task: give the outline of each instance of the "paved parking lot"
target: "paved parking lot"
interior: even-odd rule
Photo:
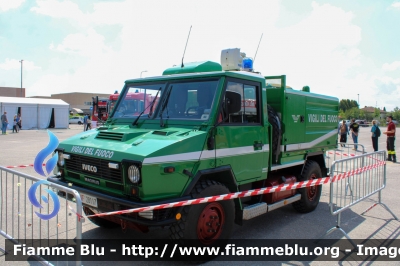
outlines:
[[[329,229],[336,225],[336,216],[331,216],[328,204],[329,200],[329,185],[324,185],[321,201],[318,207],[314,212],[306,214],[299,214],[290,206],[284,207],[248,221],[245,221],[244,226],[235,226],[232,238],[239,239],[317,239]],[[377,194],[370,199],[364,200],[342,213],[342,227],[352,239],[383,238],[400,239],[399,221],[393,220],[391,215],[379,205],[363,216],[359,215],[377,199]],[[31,165],[38,152],[48,144],[48,136],[46,130],[23,130],[18,133],[10,133],[0,136],[0,166]],[[168,238],[169,230],[160,228],[152,230],[147,234],[131,231],[124,232],[120,228],[109,230],[99,228],[86,221],[83,225],[83,238],[117,239],[122,238],[134,238],[141,239],[152,238]],[[398,176],[400,164],[389,163],[387,165],[387,185],[382,194],[382,201],[400,218],[400,195],[399,191],[400,185],[400,180]],[[71,125],[69,129],[50,129],[61,141],[84,130],[83,126]],[[372,152],[372,146],[369,128],[361,128],[359,143],[364,144],[367,152]],[[272,265],[337,265],[337,262],[302,262],[293,261],[289,262],[268,262]],[[0,265],[36,265],[36,262],[5,262],[3,255],[0,259]],[[39,177],[32,167],[14,169],[27,174]],[[229,262],[236,265],[265,265],[265,262]],[[111,262],[84,262],[83,265],[110,265]],[[398,265],[398,263],[378,262],[365,262],[365,264],[382,265]],[[379,141],[379,149],[385,149],[386,138],[383,134]],[[146,265],[161,264],[172,265],[177,263],[144,262],[137,264]],[[228,262],[210,261],[205,265],[226,265]],[[347,265],[361,265],[361,260],[341,263]],[[330,235],[331,238],[340,238],[344,235],[337,231]],[[400,154],[399,143],[399,136],[396,142],[397,154]],[[122,262],[117,265],[131,265],[131,262]],[[353,143],[350,138],[348,143]]]

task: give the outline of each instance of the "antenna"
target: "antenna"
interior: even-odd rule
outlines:
[[[190,28],[187,40],[184,51],[182,59],[181,68],[185,67],[184,66],[183,62],[184,58],[187,45],[189,39],[192,26],[190,26]]]
[[[253,64],[256,58],[257,53],[259,48],[259,46],[263,36],[263,32],[262,35],[261,35],[259,43],[254,57],[253,62]]]

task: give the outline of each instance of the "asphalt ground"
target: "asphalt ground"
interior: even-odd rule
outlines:
[[[320,202],[316,210],[310,213],[304,214],[297,213],[291,206],[286,206],[245,222],[243,226],[235,225],[232,236],[235,239],[286,239],[318,239],[328,230],[336,225],[336,216],[331,215],[329,207],[329,185],[324,185]],[[364,215],[360,214],[377,201],[378,197],[376,194],[344,211],[341,218],[341,227],[353,239],[400,239],[399,221],[393,219],[392,215],[380,205],[375,207]],[[0,166],[6,167],[11,166],[32,164],[36,156],[49,142],[47,130],[22,130],[18,133],[10,133],[0,136]],[[124,231],[120,228],[105,230],[94,225],[86,219],[83,225],[83,239],[93,239],[164,239],[168,238],[169,232],[167,228],[155,228],[146,234],[134,231]],[[387,162],[387,186],[382,192],[382,202],[396,215],[400,218],[400,193],[399,164]],[[339,262],[331,261],[327,262],[317,261],[302,262],[298,261],[276,262],[249,262],[241,261],[237,262],[209,261],[205,265],[262,265],[267,264],[272,265],[399,265],[400,256],[396,262],[364,261],[347,261]],[[69,129],[50,129],[60,141],[76,134],[83,130],[83,126],[71,125]],[[359,143],[364,145],[366,152],[373,152],[369,128],[361,128],[359,136]],[[14,262],[5,261],[5,256],[0,256],[0,265],[39,265],[39,263],[33,260]],[[98,261],[94,262],[83,262],[82,265],[132,265],[132,262],[111,262]],[[176,263],[168,262],[150,262],[142,261],[134,264],[147,265],[183,265],[188,264],[183,262]],[[33,167],[12,169],[39,178],[43,178],[34,171]],[[386,136],[382,135],[379,139],[379,149],[386,149]],[[336,229],[328,238],[339,239],[343,237],[342,233]],[[71,214],[68,210],[59,215],[62,221],[68,220]],[[49,234],[55,234],[58,226],[48,226]],[[396,141],[396,153],[400,155],[399,136]],[[0,236],[0,247],[4,247],[4,238]],[[65,265],[65,262],[59,262],[55,265]],[[347,143],[352,143],[351,137]],[[344,153],[353,151],[343,150]]]

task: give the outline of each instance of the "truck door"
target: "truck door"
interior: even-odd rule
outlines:
[[[243,180],[256,179],[267,173],[268,159],[268,134],[262,123],[260,98],[261,100],[261,84],[259,83],[235,79],[226,79],[225,91],[232,91],[240,94],[242,103],[241,109],[239,112],[228,115],[222,112],[219,119],[223,121],[217,128],[216,138],[216,167],[230,165],[239,185]],[[226,101],[224,95],[222,104]]]

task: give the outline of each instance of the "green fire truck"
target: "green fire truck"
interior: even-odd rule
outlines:
[[[286,75],[264,77],[259,73],[241,67],[237,50],[230,49],[222,51],[220,63],[210,61],[190,63],[165,70],[161,76],[127,80],[121,93],[108,119],[104,125],[92,130],[83,132],[60,143],[57,149],[59,159],[54,175],[47,180],[77,190],[81,195],[84,213],[88,215],[155,205],[274,186],[284,183],[288,184],[327,176],[324,152],[337,147],[337,130],[339,102],[338,98],[312,93],[307,85],[298,91],[286,85]],[[170,230],[172,239],[196,239],[200,244],[208,245],[219,239],[229,239],[234,223],[242,225],[245,221],[291,203],[298,212],[312,212],[318,205],[321,193],[321,185],[294,190],[284,191],[249,197],[180,207],[134,213],[88,218],[97,225],[106,228],[119,227],[136,229],[145,232],[152,226],[167,226]]]

